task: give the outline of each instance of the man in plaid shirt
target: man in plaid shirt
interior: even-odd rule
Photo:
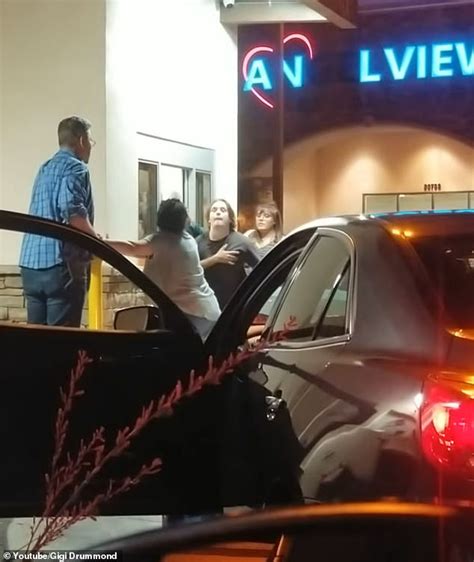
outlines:
[[[87,288],[90,260],[89,254],[60,240],[32,234],[25,234],[20,255],[20,263],[23,285],[27,306],[27,318],[29,323],[49,325],[58,325],[79,327]],[[59,151],[41,167],[35,180],[29,212],[31,214],[73,226],[93,236],[97,235],[93,227],[94,211],[91,184],[87,165],[94,142],[90,136],[91,123],[79,117],[69,117],[59,122],[58,131]]]

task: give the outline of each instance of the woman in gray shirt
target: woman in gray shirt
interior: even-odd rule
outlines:
[[[254,244],[261,260],[282,238],[282,221],[280,212],[277,206],[274,202],[269,202],[258,205],[256,209],[255,224],[255,229],[247,231],[245,234]]]
[[[182,310],[193,324],[204,340],[208,335],[220,314],[220,308],[215,295],[205,278],[203,268],[200,263],[197,244],[193,237],[186,230],[188,215],[184,204],[178,199],[169,199],[161,202],[157,215],[158,232],[138,241],[108,241],[112,247],[125,255],[137,257],[146,257],[144,271],[177,306]]]

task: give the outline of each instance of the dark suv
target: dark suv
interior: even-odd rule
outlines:
[[[44,474],[49,468],[60,385],[65,385],[79,348],[93,359],[85,381],[86,394],[74,411],[68,447],[72,450],[98,426],[105,425],[110,440],[116,429],[133,422],[142,405],[168,391],[193,368],[204,370],[209,353],[220,359],[247,342],[249,330],[269,336],[293,322],[285,340],[266,345],[258,356],[240,367],[226,382],[183,404],[172,418],[154,423],[135,446],[102,477],[106,479],[133,473],[147,460],[160,455],[164,464],[163,471],[108,507],[109,513],[186,513],[214,511],[223,505],[256,505],[297,501],[328,501],[397,496],[419,500],[440,496],[473,499],[474,453],[474,214],[470,212],[412,213],[320,219],[288,235],[264,258],[237,291],[206,342],[202,342],[180,310],[135,266],[102,242],[68,227],[17,213],[0,211],[0,226],[11,237],[30,232],[76,244],[106,262],[121,276],[109,300],[124,305],[122,289],[129,281],[141,292],[154,307],[131,305],[120,311],[119,329],[90,330],[28,325],[9,320],[0,321],[1,378],[0,439],[3,460],[0,464],[0,508],[6,516],[39,513],[44,496]]]

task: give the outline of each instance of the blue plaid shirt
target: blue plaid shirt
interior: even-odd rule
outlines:
[[[76,157],[68,148],[61,148],[52,158],[42,165],[34,182],[32,197],[29,210],[29,214],[67,224],[72,216],[88,217],[92,225],[94,218],[94,211],[90,179],[87,165]],[[23,240],[19,263],[20,266],[35,269],[46,269],[62,263],[76,260],[83,261],[88,261],[90,255],[59,240],[47,237],[31,234],[25,234]]]

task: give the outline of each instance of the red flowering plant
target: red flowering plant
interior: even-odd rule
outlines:
[[[84,351],[79,351],[77,363],[71,371],[67,388],[60,390],[60,405],[57,414],[54,435],[54,448],[50,472],[45,476],[46,486],[46,498],[43,513],[32,521],[29,541],[25,547],[27,551],[36,552],[63,535],[66,530],[79,521],[89,518],[94,518],[103,504],[136,486],[146,477],[159,473],[162,467],[161,459],[155,458],[144,464],[137,473],[119,480],[109,480],[107,488],[87,501],[82,500],[85,491],[94,480],[112,460],[121,456],[129,449],[134,441],[147,427],[152,421],[172,415],[174,410],[185,398],[189,398],[197,394],[206,386],[220,384],[225,376],[231,373],[240,365],[257,354],[269,344],[285,339],[287,332],[295,328],[295,320],[291,317],[282,330],[231,354],[219,364],[215,364],[213,357],[209,357],[207,368],[204,374],[198,375],[192,370],[188,382],[184,385],[180,379],[169,393],[151,401],[148,405],[144,406],[133,424],[117,431],[115,437],[110,444],[106,444],[104,427],[97,428],[87,440],[81,440],[78,450],[75,454],[65,453],[64,448],[69,429],[71,412],[75,401],[84,395],[85,391],[79,387],[87,367],[92,361]]]

